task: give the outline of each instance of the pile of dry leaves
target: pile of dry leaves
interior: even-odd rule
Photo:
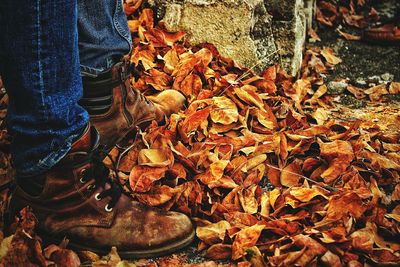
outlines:
[[[332,2],[338,2],[338,1],[322,0],[318,0],[317,5],[316,20],[323,25],[330,27],[341,25],[336,30],[340,36],[348,40],[361,40],[361,36],[356,34],[349,33],[342,29],[342,26],[352,27],[358,29],[363,29],[367,27],[372,23],[379,21],[380,18],[379,13],[373,6],[367,3],[372,1],[364,0],[350,0],[340,1],[339,4]],[[319,38],[312,30],[311,34],[317,41]]]
[[[180,211],[190,215],[197,225],[198,248],[206,257],[216,260],[224,259],[233,260],[240,266],[364,266],[365,262],[397,266],[400,261],[400,187],[399,183],[400,159],[400,133],[385,133],[373,122],[344,122],[329,119],[330,97],[321,75],[341,61],[329,48],[309,50],[306,54],[301,78],[297,80],[289,76],[279,66],[274,66],[257,75],[239,66],[231,59],[222,57],[211,43],[189,48],[184,42],[184,33],[168,33],[161,23],[155,23],[152,10],[143,8],[142,0],[130,0],[125,6],[134,40],[134,49],[131,60],[141,73],[140,78],[132,81],[135,87],[148,95],[170,88],[178,90],[187,97],[187,108],[173,115],[161,126],[154,123],[145,130],[132,137],[126,148],[113,149],[112,154],[118,164],[119,176],[132,196],[148,205]],[[399,90],[399,83],[386,84],[385,91]],[[65,252],[62,247],[55,248],[54,256]]]

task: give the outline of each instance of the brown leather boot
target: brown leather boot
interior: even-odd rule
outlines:
[[[143,128],[153,120],[161,121],[172,113],[177,112],[183,107],[186,99],[181,93],[175,90],[166,90],[155,96],[151,97],[151,101],[137,90],[131,86],[130,80],[129,61],[125,58],[122,62],[118,63],[109,71],[100,75],[95,78],[83,77],[84,96],[79,103],[89,112],[91,122],[98,130],[101,136],[102,144],[108,148],[112,147],[128,133],[138,127]]]
[[[400,45],[400,27],[393,24],[387,24],[380,27],[367,29],[364,34],[364,40],[365,40],[372,43],[382,44],[395,45]]]
[[[121,257],[128,258],[154,257],[171,253],[191,243],[194,237],[194,231],[190,219],[185,215],[180,213],[163,211],[143,205],[132,200],[122,192],[121,186],[112,181],[109,177],[109,171],[102,163],[103,154],[96,150],[99,143],[99,135],[93,126],[87,129],[80,139],[73,144],[73,148],[61,162],[39,179],[34,179],[35,182],[42,181],[42,189],[35,193],[28,189],[31,183],[28,178],[21,178],[10,204],[10,214],[17,214],[19,210],[26,206],[30,206],[39,221],[37,232],[44,238],[57,242],[65,237],[70,240],[69,245],[73,248],[93,251],[102,254],[107,254],[112,246],[116,246]]]

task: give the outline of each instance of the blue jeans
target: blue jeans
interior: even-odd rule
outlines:
[[[77,103],[83,92],[81,75],[95,76],[108,69],[124,55],[131,50],[131,38],[121,0],[21,0],[17,2],[13,0],[0,0],[0,73],[9,97],[9,103],[6,121],[8,129],[12,136],[11,152],[14,165],[19,176],[33,176],[47,171],[64,157],[87,124],[89,119],[88,113]]]

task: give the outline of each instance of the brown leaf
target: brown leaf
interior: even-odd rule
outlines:
[[[130,173],[129,180],[131,189],[135,192],[141,193],[149,191],[151,188],[153,183],[158,180],[164,177],[168,167],[154,168],[146,166],[140,166],[138,165],[133,168]]]
[[[225,232],[231,227],[230,223],[224,220],[221,220],[221,221],[207,225],[203,226],[200,226],[196,228],[196,234],[198,238],[207,244],[211,245],[214,244],[222,242],[224,240]]]
[[[243,229],[237,233],[237,234],[233,243],[232,248],[232,260],[236,260],[243,256],[247,254],[247,249],[254,246],[259,238],[263,229],[265,228],[265,225],[256,225]]]
[[[143,149],[139,151],[138,156],[138,164],[140,165],[152,167],[161,167],[172,166],[174,158],[170,149]]]
[[[380,84],[382,85],[378,85],[365,90],[364,89],[364,93],[368,95],[371,101],[379,101],[383,95],[385,95],[389,94],[389,93],[386,88],[386,84]]]
[[[235,94],[240,98],[240,99],[248,104],[251,104],[257,107],[262,110],[265,110],[263,101],[257,93],[257,88],[254,86],[249,85],[245,85],[240,88],[236,87],[234,89]]]
[[[257,185],[252,185],[251,187],[247,189],[243,189],[242,191],[239,191],[239,199],[242,207],[245,212],[249,214],[253,214],[257,213],[258,207],[258,203],[255,197],[255,192],[257,189]]]
[[[337,29],[338,33],[347,40],[354,41],[356,41],[361,40],[361,36],[351,34],[344,32],[339,29]]]
[[[364,90],[361,89],[351,85],[348,85],[347,88],[348,91],[352,94],[358,99],[362,99],[366,97],[366,93],[365,95]]]
[[[335,56],[333,50],[330,48],[326,48],[321,51],[321,55],[327,60],[327,62],[333,65],[335,65],[341,63],[342,61],[341,59]]]
[[[389,87],[389,93],[392,94],[400,94],[400,82],[392,82]]]
[[[224,244],[213,244],[207,251],[205,255],[206,258],[209,258],[215,260],[221,260],[230,259],[232,254],[232,245]]]
[[[320,38],[314,29],[310,28],[308,31],[308,35],[310,38],[310,42],[322,41],[321,40]]]
[[[291,188],[290,193],[290,194],[298,200],[302,202],[308,202],[314,198],[314,197],[321,196],[327,199],[327,197],[321,190],[316,187],[310,188],[298,187],[294,187],[296,188]]]
[[[228,125],[230,124],[238,121],[239,115],[237,107],[233,101],[232,101],[228,98],[224,96],[220,97],[214,97],[213,99],[214,103],[214,107],[211,112],[210,115],[212,121],[216,123],[219,123],[224,125]]]
[[[49,257],[49,259],[53,261],[57,266],[62,267],[76,267],[81,266],[81,263],[79,258],[76,253],[71,250],[67,249],[63,249],[59,248],[51,253]]]
[[[384,156],[374,152],[366,151],[368,150],[364,150],[357,154],[358,155],[368,159],[371,161],[371,165],[374,169],[378,170],[382,168],[390,169],[394,169],[395,170],[400,171],[400,165]]]
[[[331,184],[338,177],[347,169],[354,158],[354,153],[351,145],[348,141],[337,140],[329,143],[320,143],[321,156],[329,162],[329,167],[320,175],[324,179],[326,183]]]
[[[302,175],[300,163],[300,161],[296,160],[295,160],[284,168],[281,173],[280,178],[280,182],[283,186],[290,187],[298,186]]]
[[[150,85],[155,89],[160,91],[168,89],[172,88],[171,87],[172,81],[172,77],[171,77],[167,74],[156,69],[153,68],[149,70],[149,76],[145,76],[144,79],[145,82]]]
[[[95,267],[117,267],[121,261],[121,259],[117,251],[116,247],[112,247],[110,253],[106,256],[102,257],[101,259],[97,261],[92,263],[92,266]]]
[[[326,253],[327,249],[318,242],[308,236],[300,234],[293,237],[294,244],[300,247],[307,247],[307,249],[296,261],[296,265],[301,266],[305,266],[309,263],[317,256]]]
[[[356,219],[360,218],[367,209],[368,207],[357,194],[352,192],[350,192],[340,195],[335,195],[330,198],[328,206],[327,214],[327,218],[332,219],[339,219],[344,217],[350,215]]]
[[[287,88],[289,89],[285,90],[285,94],[292,99],[295,103],[297,109],[302,110],[301,105],[301,103],[309,90],[311,89],[311,82],[305,79],[298,79],[294,84],[292,88]]]
[[[201,79],[198,75],[194,74],[188,74],[190,75],[186,76],[180,85],[179,91],[181,91],[188,99],[189,97],[189,102],[193,101],[194,98],[198,95],[202,88],[202,83]]]
[[[321,258],[321,261],[327,266],[335,267],[339,267],[343,266],[338,255],[335,254],[328,250]]]
[[[150,206],[158,206],[164,204],[170,200],[172,199],[172,198],[178,190],[179,189],[172,188],[168,186],[164,185],[161,186],[161,187],[153,189],[151,191],[144,194],[135,194],[135,195],[141,202],[146,204]]]

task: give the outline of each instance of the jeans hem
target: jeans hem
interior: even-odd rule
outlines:
[[[80,68],[81,76],[90,77],[95,78],[96,77],[103,72],[107,70],[107,68],[95,68],[83,65],[80,65]]]
[[[33,176],[41,174],[49,170],[64,158],[65,156],[70,150],[74,141],[80,136],[80,132],[79,134],[75,134],[71,135],[67,138],[62,146],[57,150],[52,152],[32,166],[26,167],[23,171],[19,170],[17,170],[17,174],[20,176]]]

